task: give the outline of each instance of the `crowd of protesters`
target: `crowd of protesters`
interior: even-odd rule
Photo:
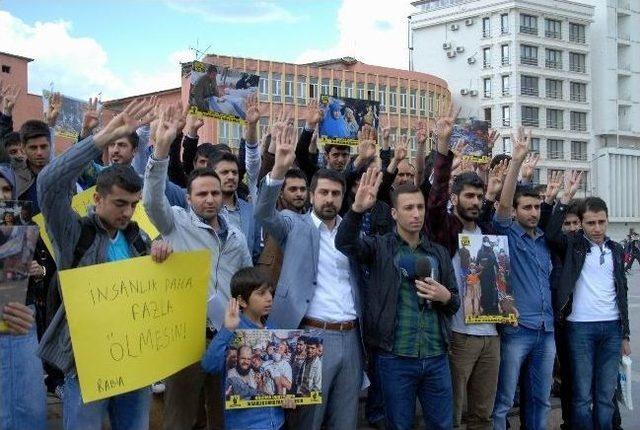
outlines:
[[[531,182],[538,157],[530,154],[531,129],[514,130],[511,155],[496,154],[490,164],[470,162],[448,144],[459,112],[451,105],[441,105],[433,133],[421,121],[415,130],[416,160],[408,159],[408,141],[398,140],[391,149],[390,127],[383,121],[378,130],[366,125],[359,133],[357,149],[326,143],[319,152],[316,132],[324,114],[316,101],[309,101],[301,134],[286,108],[270,119],[270,129],[258,140],[258,122],[265,115],[257,97],[249,98],[239,153],[224,144],[197,141],[204,121],[177,105],[162,105],[154,99],[138,99],[101,126],[96,100],[88,102],[78,143],[54,157],[52,133],[61,104],[53,98],[43,120],[31,119],[14,132],[11,115],[21,96],[13,87],[0,87],[0,185],[3,200],[30,200],[35,213],[42,213],[55,253],[55,259],[40,240],[31,267],[27,303],[9,303],[0,311],[11,332],[0,335],[0,429],[46,429],[46,390],[62,398],[64,429],[101,429],[104,419],[115,429],[149,429],[151,386],[86,404],[82,400],[64,305],[59,290],[57,271],[149,255],[160,265],[174,251],[211,250],[211,272],[207,296],[206,352],[203,359],[164,380],[163,429],[356,429],[361,391],[367,385],[366,418],[376,428],[413,429],[418,400],[426,429],[449,429],[466,424],[466,429],[508,429],[507,412],[519,401],[523,426],[530,430],[547,429],[555,362],[560,369],[563,429],[620,429],[615,396],[621,355],[630,355],[626,270],[640,257],[637,234],[626,250],[607,235],[608,207],[599,196],[576,199],[583,173],[552,174],[542,189]],[[224,363],[236,328],[308,329],[314,333],[299,366],[321,379],[322,405],[296,406],[286,399],[280,407],[224,411],[225,372],[249,371],[249,351],[237,351],[237,370]],[[465,288],[458,234],[508,236],[510,284],[518,311],[517,324],[467,324],[461,301]],[[95,184],[94,206],[82,217],[72,209],[72,196]],[[152,239],[131,220],[136,206],[141,203],[160,236]],[[428,261],[429,273],[416,273],[416,261]],[[320,344],[323,362],[314,361]],[[490,133],[491,147],[499,135]]]

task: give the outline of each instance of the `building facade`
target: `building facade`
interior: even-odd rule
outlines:
[[[589,45],[592,37],[591,27],[593,7],[581,3],[563,0],[426,0],[412,3],[420,10],[411,16],[409,23],[414,67],[419,70],[443,76],[447,79],[455,102],[463,108],[462,115],[490,121],[492,128],[501,132],[502,139],[495,147],[495,152],[511,152],[510,132],[520,124],[534,129],[532,150],[541,154],[541,159],[534,180],[543,184],[551,172],[558,170],[578,169],[591,172],[590,161],[595,153],[592,131],[592,89]],[[590,172],[584,184],[585,192],[593,188]]]

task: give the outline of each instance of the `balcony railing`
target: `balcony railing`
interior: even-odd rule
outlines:
[[[506,127],[510,127],[511,126],[511,122],[509,118],[503,118],[502,123],[502,125]]]
[[[570,100],[576,102],[586,102],[587,100],[586,95],[584,94],[578,94],[572,93],[570,96]]]
[[[584,35],[583,34],[571,33],[570,32],[569,38],[570,42],[584,44],[586,43],[586,39]]]
[[[501,27],[501,33],[502,35],[506,35],[510,33],[510,31],[509,27]]]
[[[571,160],[576,161],[587,161],[588,158],[587,155],[586,151],[581,151],[579,152],[572,152],[571,155]]]
[[[546,68],[555,69],[562,69],[563,65],[562,61],[554,60],[545,60],[545,66]]]
[[[535,127],[539,127],[539,119],[533,118],[522,118],[521,122],[523,126]]]
[[[502,67],[503,66],[509,66],[510,64],[510,58],[508,57],[503,57],[501,60]]]
[[[562,33],[558,31],[545,31],[545,37],[549,38],[558,39],[562,39]]]
[[[491,98],[491,91],[489,90],[485,90],[483,96],[484,94],[484,98]]]
[[[521,24],[520,29],[520,33],[528,34],[533,35],[538,35],[538,29],[537,27],[523,26]]]
[[[537,58],[525,57],[521,57],[521,64],[526,65],[530,65],[537,66],[538,64],[538,60]]]
[[[562,91],[554,90],[547,90],[546,93],[546,97],[550,99],[552,99],[561,100],[563,97]]]
[[[489,60],[487,61],[483,61],[483,69],[488,69],[492,68],[491,61]]]
[[[570,130],[573,131],[587,131],[587,127],[586,124],[582,123],[571,123],[570,126]]]
[[[548,151],[547,155],[548,159],[559,160],[559,159],[563,159],[564,157],[563,151]]]
[[[574,64],[570,64],[569,69],[570,71],[575,72],[582,73],[586,73],[586,66],[584,65]]]
[[[512,95],[510,94],[510,90],[509,88],[506,88],[502,89],[502,96],[508,96]]]
[[[525,95],[538,97],[539,96],[539,92],[538,88],[521,87],[521,95]]]
[[[559,130],[563,129],[563,123],[562,121],[552,120],[547,120],[546,126],[550,129],[557,129]]]
[[[489,29],[483,29],[482,37],[485,38],[490,38],[491,36],[491,30]]]

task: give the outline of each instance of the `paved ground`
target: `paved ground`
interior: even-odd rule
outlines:
[[[640,429],[640,395],[640,343],[639,339],[640,333],[640,271],[639,266],[635,266],[629,277],[629,309],[632,339],[631,348],[632,348],[633,372],[632,377],[633,397],[636,403],[636,411],[629,411],[622,408],[623,427],[629,430]],[[49,428],[55,430],[62,429],[60,403],[55,397],[49,397]],[[162,401],[160,396],[154,396],[151,421],[151,430],[160,429]],[[549,425],[549,429],[559,429],[560,419],[559,401],[552,398],[552,404],[554,408]],[[517,416],[513,415],[511,419],[513,430],[519,430]],[[370,429],[364,423],[363,417],[361,417],[362,425],[359,430]],[[418,426],[417,429],[421,429],[425,426]],[[517,410],[512,411],[516,414]],[[361,407],[361,416],[363,415]]]

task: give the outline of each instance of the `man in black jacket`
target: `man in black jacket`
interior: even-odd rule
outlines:
[[[571,426],[582,429],[611,428],[614,407],[613,400],[617,382],[617,369],[621,354],[630,355],[627,287],[622,246],[607,237],[608,211],[605,201],[597,197],[590,197],[585,200],[579,213],[583,229],[571,234],[562,233],[562,228],[568,205],[579,187],[581,175],[577,173],[571,176],[560,203],[555,209],[547,228],[546,235],[550,248],[563,258],[562,270],[555,283],[553,302],[556,319],[566,322],[573,391]]]
[[[420,402],[428,428],[447,429],[452,427],[453,412],[451,379],[447,355],[450,332],[450,319],[460,306],[454,271],[448,251],[442,246],[432,243],[421,233],[424,222],[425,202],[421,192],[413,183],[399,186],[392,194],[392,215],[396,223],[395,232],[369,237],[359,235],[362,214],[374,205],[382,178],[376,167],[371,167],[362,178],[351,208],[340,224],[335,243],[340,252],[369,268],[369,279],[364,292],[364,341],[373,348],[385,405],[385,412],[388,428],[397,429],[411,428],[414,419],[416,395]]]

